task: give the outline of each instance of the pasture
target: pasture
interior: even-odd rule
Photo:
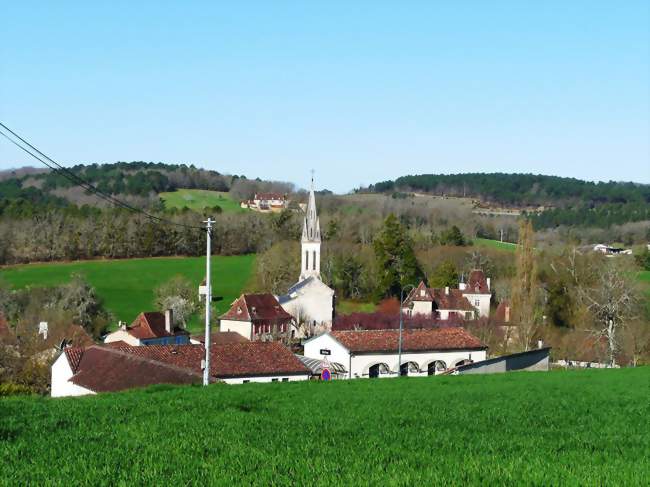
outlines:
[[[208,388],[159,386],[145,390],[78,398],[13,397],[0,400],[0,485],[82,484],[99,485],[466,485],[646,485],[650,474],[650,405],[648,401],[649,367],[633,369],[511,373],[487,376],[460,376],[320,382],[251,384],[232,386],[217,384]]]
[[[473,238],[473,244],[478,247],[484,247],[493,249],[502,250],[513,252],[516,250],[517,244],[508,242],[502,242],[498,240],[494,240],[482,238]]]
[[[59,263],[31,264],[0,268],[0,277],[17,289],[29,286],[53,286],[67,282],[74,273],[82,274],[96,290],[97,294],[103,301],[107,309],[112,312],[116,320],[131,322],[139,312],[153,310],[154,289],[162,283],[177,275],[181,275],[196,283],[197,287],[205,275],[205,257],[171,257],[163,258],[82,261]],[[218,312],[225,312],[233,300],[239,295],[251,276],[254,260],[254,255],[241,256],[212,256],[212,264],[214,295],[224,297],[223,301],[217,303]]]
[[[170,209],[174,208],[179,209],[187,208],[199,212],[206,208],[210,208],[218,206],[222,209],[224,213],[239,213],[249,211],[241,208],[239,202],[233,200],[227,192],[223,192],[194,189],[180,189],[176,191],[160,193],[159,196],[164,202],[165,208]]]

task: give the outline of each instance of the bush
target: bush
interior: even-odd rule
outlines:
[[[23,395],[30,395],[34,393],[30,387],[23,385],[10,382],[5,383],[0,383],[0,397],[5,397]]]

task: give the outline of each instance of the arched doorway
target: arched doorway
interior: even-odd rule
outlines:
[[[373,365],[369,367],[369,373],[368,371],[369,378],[378,378],[381,374],[385,373],[388,369],[387,365],[382,363],[378,363]]]
[[[428,365],[427,370],[427,374],[430,375],[435,375],[439,374],[443,372],[447,369],[446,363],[445,362],[440,360],[435,360],[437,361],[430,362]]]
[[[412,374],[416,374],[420,372],[418,365],[414,362],[406,362],[400,365],[400,376],[407,376]]]

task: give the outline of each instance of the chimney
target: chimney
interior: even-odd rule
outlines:
[[[446,286],[445,289],[445,294],[448,295],[449,295],[449,288],[450,290],[449,286]]]
[[[173,313],[172,309],[169,309],[165,310],[165,329],[168,333],[172,333],[173,331]]]
[[[119,321],[118,326],[119,324],[119,329],[123,331],[126,331],[127,327],[125,322],[121,321]]]
[[[489,291],[491,288],[491,278],[488,277],[487,280],[487,285]]]
[[[544,347],[544,343],[542,339],[538,339],[538,349],[542,349]]]

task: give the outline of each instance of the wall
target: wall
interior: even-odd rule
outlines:
[[[126,331],[122,330],[118,330],[111,333],[106,336],[103,343],[110,343],[119,341],[123,341],[128,344],[132,346],[137,346],[141,345],[140,340],[136,338],[131,335]]]
[[[543,348],[494,358],[478,363],[471,364],[460,367],[457,374],[477,374],[500,373],[511,371],[549,371],[549,356],[550,348]]]
[[[53,364],[51,368],[51,397],[79,396],[91,394],[96,394],[90,390],[77,385],[68,380],[74,375],[64,352],[59,357]]]
[[[480,317],[488,317],[490,312],[490,308],[491,294],[463,294],[471,304],[477,308]],[[479,300],[479,305],[477,306],[475,304],[475,300]]]
[[[282,307],[295,318],[297,322],[316,321],[317,324],[325,324],[330,325],[332,321],[333,309],[333,301],[334,291],[319,280],[316,280],[297,291],[297,296],[294,298],[282,303]]]
[[[230,384],[242,384],[245,380],[254,383],[273,382],[273,379],[277,379],[278,382],[282,382],[286,378],[288,382],[303,381],[308,380],[310,376],[308,373],[303,375],[289,375],[267,376],[248,377],[236,378],[232,378],[222,379],[225,383]]]
[[[237,332],[248,340],[252,340],[252,326],[251,322],[228,320],[220,320],[219,331],[230,331]]]

